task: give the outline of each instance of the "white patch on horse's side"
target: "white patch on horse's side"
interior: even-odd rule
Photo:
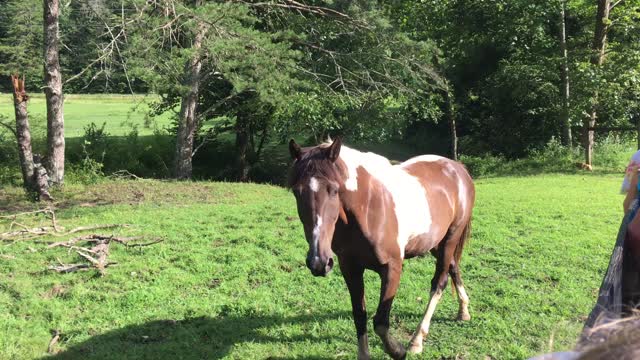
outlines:
[[[467,203],[468,202],[467,195],[467,190],[465,186],[465,184],[462,177],[458,176],[457,182],[458,188],[458,199],[460,207],[460,208],[463,212],[468,208]]]
[[[447,160],[447,158],[437,155],[421,155],[412,158],[402,163],[401,166],[405,167],[419,162],[433,162],[441,160]]]
[[[393,166],[385,157],[372,153],[363,153],[342,145],[340,155],[348,170],[348,177],[345,183],[346,190],[357,191],[357,168],[362,167],[373,177],[380,181],[390,194],[395,206],[394,210],[398,226],[398,235],[396,239],[400,249],[401,256],[404,257],[405,248],[410,239],[429,232],[432,221],[426,192],[419,180],[404,170],[404,164]]]
[[[315,177],[311,177],[310,182],[309,180],[309,185],[310,189],[314,192],[318,192],[319,188],[319,184],[316,178]]]

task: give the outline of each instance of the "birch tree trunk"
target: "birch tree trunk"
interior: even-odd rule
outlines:
[[[560,22],[560,46],[563,60],[561,68],[562,88],[562,92],[563,96],[562,101],[562,107],[560,120],[562,128],[562,142],[564,146],[572,146],[572,137],[570,117],[569,107],[570,95],[569,69],[568,62],[568,53],[567,49],[566,32],[565,11],[566,1],[561,1]]]
[[[43,0],[44,8],[44,48],[45,66],[44,70],[46,103],[47,111],[47,149],[48,153],[47,168],[52,183],[57,184],[62,184],[64,177],[64,153],[65,149],[64,128],[62,83],[59,60],[59,0]]]
[[[592,53],[591,62],[593,66],[601,66],[605,57],[606,39],[609,23],[609,14],[611,6],[611,0],[598,0],[598,4],[597,11],[594,37],[592,45]],[[596,89],[590,116],[583,121],[583,146],[585,150],[585,163],[591,166],[593,157],[594,135],[594,131],[589,129],[595,127],[597,116],[596,112],[598,97],[598,93]]]
[[[31,191],[35,189],[34,182],[34,164],[31,141],[30,128],[28,117],[27,106],[28,96],[25,90],[24,79],[19,79],[17,75],[12,75],[11,78],[14,90],[13,95],[15,112],[16,130],[15,134],[18,146],[19,158],[23,179],[24,187]]]
[[[190,179],[192,175],[192,163],[194,139],[197,126],[197,114],[196,114],[201,76],[202,60],[200,51],[206,31],[206,27],[201,23],[192,45],[194,52],[192,59],[185,65],[185,83],[189,89],[182,97],[178,131],[176,145],[175,174],[176,179],[183,180]]]

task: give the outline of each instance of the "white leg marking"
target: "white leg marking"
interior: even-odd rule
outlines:
[[[459,302],[459,307],[458,320],[462,320],[465,321],[470,320],[470,315],[468,310],[469,298],[465,290],[463,285],[456,284],[456,289],[458,294]]]
[[[428,334],[430,326],[430,322],[433,315],[436,307],[442,295],[442,290],[438,290],[431,294],[429,302],[425,314],[414,335],[410,343],[410,347],[409,351],[413,353],[420,353],[422,350],[424,337]]]
[[[316,178],[315,177],[311,177],[309,184],[310,189],[314,192],[318,192],[319,188],[319,184]]]

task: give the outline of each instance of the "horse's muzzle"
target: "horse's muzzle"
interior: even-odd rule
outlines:
[[[306,260],[306,264],[309,269],[314,276],[325,276],[329,274],[334,266],[334,262],[332,257],[328,257],[327,259],[321,259],[321,257],[309,255]]]

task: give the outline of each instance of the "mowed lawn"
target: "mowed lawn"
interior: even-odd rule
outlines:
[[[76,95],[70,94],[65,96],[64,108],[65,128],[65,136],[69,138],[84,136],[85,127],[94,122],[99,128],[106,122],[105,130],[108,134],[118,136],[129,134],[136,127],[140,135],[151,135],[156,127],[162,128],[169,124],[171,114],[167,113],[160,116],[149,119],[147,115],[150,102],[156,99],[153,95],[124,95],[112,94]],[[44,137],[46,130],[46,102],[43,94],[32,94],[28,106],[31,127],[36,134],[42,133]],[[0,93],[0,114],[11,120],[15,119],[12,94],[6,93]]]
[[[183,183],[144,180],[140,181],[111,181],[89,186],[72,185],[56,195],[58,222],[68,229],[82,225],[121,223],[132,225],[126,229],[95,231],[109,235],[161,237],[165,242],[137,249],[111,244],[110,260],[117,262],[102,278],[94,271],[60,274],[45,270],[50,264],[83,262],[79,256],[63,248],[48,249],[44,243],[31,240],[0,244],[0,359],[46,358],[52,328],[62,333],[54,359],[355,359],[356,343],[347,290],[337,269],[327,278],[313,278],[303,263],[307,247],[296,213],[293,195],[283,188],[261,185],[205,182]],[[462,273],[471,301],[471,322],[456,322],[457,302],[448,290],[439,305],[422,355],[412,358],[439,359],[523,359],[538,353],[570,348],[578,336],[585,318],[594,304],[621,219],[620,176],[584,174],[479,179],[472,238],[463,256]],[[406,344],[425,310],[434,261],[429,257],[407,261],[392,313],[393,332]],[[20,188],[0,189],[0,212],[5,214],[34,209],[35,205],[23,202]],[[366,278],[369,318],[373,315],[378,301],[379,281],[372,272]],[[382,347],[369,321],[371,357],[383,359]],[[30,225],[47,224],[45,217],[26,217],[21,221]],[[0,232],[7,231],[9,221],[2,220]],[[39,239],[50,241],[65,241],[68,237]]]

